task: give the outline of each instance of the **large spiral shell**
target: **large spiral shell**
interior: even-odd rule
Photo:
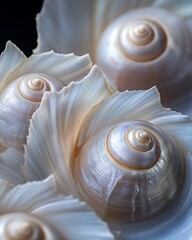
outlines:
[[[155,85],[157,86],[160,91],[161,97],[163,104],[170,107],[172,101],[184,95],[188,94],[191,83],[191,72],[190,68],[192,52],[190,47],[190,43],[192,38],[190,31],[187,25],[183,20],[167,11],[155,8],[144,8],[131,11],[121,16],[108,26],[101,37],[97,52],[97,62],[110,81],[112,85],[116,86],[120,91],[126,90],[147,89]]]
[[[178,222],[179,228],[183,228],[183,235],[187,236],[190,232],[191,222],[191,184],[186,184],[191,175],[191,160],[187,156],[191,148],[192,134],[192,123],[190,118],[181,114],[162,107],[157,89],[154,86],[151,90],[129,91],[111,93],[102,74],[94,67],[88,76],[82,81],[63,89],[57,94],[47,93],[40,107],[36,112],[33,117],[29,131],[29,135],[24,154],[25,162],[23,169],[27,180],[41,179],[51,174],[55,175],[59,189],[65,194],[71,194],[86,200],[100,216],[104,217],[112,225],[112,229],[122,231],[123,239],[167,239],[180,232],[174,223]],[[47,111],[52,119],[47,123]],[[123,221],[128,221],[128,224]]]
[[[153,215],[163,209],[175,196],[181,183],[184,172],[184,157],[180,148],[173,139],[160,129],[149,123],[140,121],[136,122],[123,122],[111,128],[105,129],[90,139],[83,147],[77,160],[76,173],[76,180],[81,192],[83,193],[83,197],[104,217],[124,220],[128,221],[141,220]]]

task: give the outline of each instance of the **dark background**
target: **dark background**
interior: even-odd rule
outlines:
[[[4,50],[6,42],[10,40],[15,44],[29,57],[32,53],[32,49],[36,48],[37,42],[36,21],[35,20],[36,14],[40,12],[42,6],[43,0],[25,0],[21,1],[17,0],[8,1],[2,0],[0,2],[0,54]]]

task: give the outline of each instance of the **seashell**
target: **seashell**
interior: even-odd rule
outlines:
[[[113,230],[122,231],[122,239],[142,239],[169,239],[173,236],[187,237],[191,232],[191,212],[190,208],[192,196],[191,185],[189,181],[192,164],[192,159],[190,154],[192,134],[192,122],[190,118],[181,114],[162,107],[157,89],[154,87],[148,90],[118,92],[112,93],[96,65],[82,82],[71,83],[68,87],[64,87],[59,93],[45,93],[40,107],[35,113],[31,122],[24,156],[25,162],[23,169],[27,180],[40,180],[53,173],[57,180],[57,184],[61,192],[67,195],[71,194],[87,201],[101,217],[106,219],[110,223]],[[47,121],[47,111],[51,117],[51,121]]]
[[[97,62],[113,86],[114,85],[121,91],[128,89],[131,90],[147,89],[155,85],[157,86],[160,92],[162,103],[167,106],[171,106],[171,101],[181,97],[189,92],[191,81],[191,68],[190,70],[192,52],[190,46],[192,35],[189,28],[183,20],[175,15],[160,9],[146,8],[128,12],[110,24],[101,37],[97,50]]]
[[[1,80],[0,87],[0,108],[1,112],[0,119],[1,126],[0,127],[0,144],[2,153],[8,146],[19,150],[23,150],[23,145],[26,141],[26,137],[28,133],[29,122],[33,114],[40,104],[44,92],[49,91],[57,91],[61,90],[63,86],[67,85],[72,81],[78,81],[82,78],[87,75],[91,67],[91,63],[88,55],[78,57],[72,54],[63,55],[50,52],[37,55],[33,55],[27,59],[19,49],[10,42],[8,42],[5,50],[0,57]]]
[[[184,175],[184,158],[183,153],[178,144],[163,131],[155,126],[144,121],[133,121],[129,122],[122,122],[113,127],[103,129],[97,134],[90,138],[83,146],[77,160],[75,171],[76,184],[80,187],[83,198],[88,201],[97,212],[102,216],[108,218],[120,219],[126,221],[142,220],[157,213],[164,208],[175,196],[178,191]]]
[[[43,6],[41,13],[37,16],[38,45],[35,51],[37,53],[53,49],[58,52],[67,53],[73,51],[77,54],[81,54],[90,53],[92,60],[98,64],[113,86],[116,86],[118,90],[122,91],[127,89],[132,90],[147,89],[156,85],[161,95],[162,105],[192,116],[192,108],[190,103],[191,97],[191,83],[192,79],[191,62],[192,53],[190,45],[192,37],[192,27],[191,2],[188,0],[172,2],[171,0],[164,1],[152,1],[148,0],[140,1],[133,0],[129,1],[108,0],[104,1],[96,0],[89,3],[85,0],[81,0],[81,5],[80,9],[77,0],[68,1],[64,0],[58,0],[56,4],[49,0],[45,0]],[[52,38],[53,34],[56,38]]]
[[[100,220],[92,210],[84,203],[80,202],[71,196],[65,197],[57,193],[53,176],[50,177],[41,182],[36,182],[28,183],[14,187],[2,180],[0,180],[1,184],[0,197],[1,201],[0,206],[1,213],[0,220],[0,238],[3,240],[36,240],[40,239],[44,240],[77,239],[89,239],[93,237],[93,239],[114,239],[106,224]]]

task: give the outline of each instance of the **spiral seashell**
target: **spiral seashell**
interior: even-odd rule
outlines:
[[[191,61],[192,53],[191,49],[192,29],[191,21],[192,17],[191,10],[191,1],[187,0],[173,2],[172,0],[138,1],[134,0],[126,1],[113,0],[112,5],[110,0],[103,1],[97,0],[88,3],[84,0],[81,0],[81,11],[75,7],[78,4],[76,0],[58,0],[56,4],[49,0],[45,0],[41,11],[37,17],[38,45],[34,52],[38,53],[53,49],[63,53],[74,52],[80,55],[88,52],[95,63],[98,64],[109,80],[111,85],[121,91],[126,90],[134,90],[147,89],[153,86],[157,86],[160,92],[163,105],[188,115],[192,116],[191,97],[191,82],[192,78],[191,65]]]
[[[37,240],[41,239],[42,240],[46,240],[59,239],[54,232],[51,231],[49,226],[30,214],[9,214],[0,217],[1,225],[1,233],[0,235],[2,240],[6,239],[9,240]]]
[[[165,49],[167,44],[166,34],[160,25],[157,24],[157,23],[147,19],[131,21],[127,23],[125,23],[124,27],[123,25],[119,33],[119,39],[118,43],[124,55],[134,61],[140,62],[151,61],[155,59],[161,55]]]
[[[43,181],[26,183],[15,187],[4,180],[0,179],[1,188],[0,191],[0,209],[1,213],[0,220],[0,240],[48,240],[83,239],[89,240],[93,236],[97,239],[103,240],[108,239],[112,240],[114,239],[106,224],[84,203],[70,196],[65,197],[57,192],[55,185],[55,180],[53,176],[51,176]],[[90,232],[86,232],[88,228]]]
[[[179,17],[164,10],[152,8],[145,8],[143,9],[134,10],[123,15],[110,24],[106,29],[101,37],[97,50],[97,62],[111,83],[121,91],[128,89],[132,90],[147,89],[155,85],[157,86],[160,92],[162,101],[165,106],[173,106],[173,101],[189,93],[189,87],[191,83],[191,71],[189,68],[191,61],[192,52],[190,49],[190,44],[192,37],[190,30],[185,22]]]
[[[30,120],[33,114],[39,106],[45,92],[50,91],[60,91],[63,87],[67,85],[72,81],[79,81],[88,73],[91,67],[91,62],[88,55],[80,57],[78,57],[72,54],[65,55],[52,52],[45,53],[37,55],[33,55],[27,59],[19,49],[10,42],[8,42],[4,51],[0,57],[0,69],[1,73],[0,90],[0,109],[1,113],[0,118],[0,152],[4,152],[8,146],[22,151],[26,140]]]
[[[6,86],[0,95],[0,109],[5,110],[1,113],[0,120],[2,124],[1,129],[1,133],[0,142],[2,146],[7,147],[13,147],[17,149],[22,150],[25,142],[28,131],[29,122],[34,112],[39,106],[44,93],[44,92],[49,91],[59,91],[64,85],[56,79],[52,77],[45,74],[35,73],[37,74],[27,74],[14,80]]]
[[[158,235],[160,240],[169,239],[175,235],[188,237],[191,221],[191,210],[185,210],[190,208],[192,196],[191,185],[188,181],[191,177],[192,161],[188,154],[191,149],[192,131],[192,123],[190,118],[181,114],[162,107],[157,89],[154,87],[148,90],[118,92],[112,93],[99,69],[95,66],[86,78],[81,81],[66,88],[56,95],[50,92],[45,94],[45,98],[40,107],[35,113],[32,119],[25,151],[24,175],[27,180],[41,179],[51,174],[56,175],[57,185],[62,193],[71,194],[87,201],[99,215],[108,221],[113,231],[120,231],[123,239],[128,239],[129,235],[133,239],[155,239]],[[45,126],[47,111],[53,117]],[[178,221],[178,228],[173,227]],[[181,234],[178,229],[182,229]]]
[[[184,175],[184,157],[179,145],[164,132],[150,123],[142,122],[128,122],[120,123],[112,128],[105,129],[88,140],[81,150],[80,155],[77,160],[75,176],[76,180],[84,199],[86,199],[101,216],[108,218],[119,219],[127,221],[143,220],[157,213],[170,203],[178,191]]]

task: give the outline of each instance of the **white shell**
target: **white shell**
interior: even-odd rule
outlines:
[[[82,148],[76,162],[74,172],[74,177],[84,199],[103,217],[109,219],[128,221],[143,220],[156,214],[166,207],[175,196],[179,190],[184,176],[185,158],[179,145],[165,132],[159,128],[153,125],[143,121],[132,121],[130,122],[123,122],[111,127],[102,130],[87,141]]]
[[[28,133],[29,122],[34,112],[38,108],[45,91],[57,91],[61,90],[63,86],[67,85],[72,81],[78,81],[88,74],[92,64],[88,55],[80,57],[70,54],[65,55],[52,52],[45,53],[37,55],[33,55],[27,59],[16,46],[9,42],[8,42],[5,50],[0,57],[0,69],[2,70],[0,84],[0,108],[1,112],[0,119],[0,139],[1,151],[5,150],[6,147],[12,147],[23,151],[23,145],[26,141],[26,137]]]
[[[97,63],[111,80],[113,84],[117,84],[118,90],[126,89],[130,90],[137,89],[146,89],[151,87],[157,85],[160,92],[163,105],[192,116],[191,97],[191,81],[192,77],[191,64],[191,47],[190,47],[192,27],[192,5],[190,0],[178,1],[166,0],[154,0],[156,1],[146,0],[139,1],[133,0],[128,1],[110,0],[92,0],[88,4],[86,0],[81,0],[80,9],[78,0],[59,0],[55,3],[50,0],[45,0],[41,12],[37,17],[38,45],[35,51],[37,53],[53,49],[58,52],[67,53],[73,51],[77,54],[81,54],[90,53],[92,60]],[[104,31],[113,20],[127,12],[128,15],[134,13],[134,9],[138,9],[135,12],[139,14],[138,20],[141,20],[141,16],[145,16],[149,20],[150,15],[153,21],[156,17],[160,18],[157,22],[163,23],[163,27],[169,39],[168,46],[170,49],[171,56],[166,59],[162,58],[157,65],[151,64],[141,64],[134,61],[128,61],[129,69],[124,71],[125,58],[128,56],[122,56],[118,50],[111,49],[111,42],[113,41],[115,33],[107,41],[106,47],[101,46],[101,51],[97,60],[97,56],[99,42]],[[107,68],[103,55],[107,63],[112,63],[111,69]],[[181,18],[181,23],[175,22],[176,17]],[[150,7],[151,11],[145,11],[144,7]],[[176,37],[172,38],[174,32],[178,33]],[[128,86],[121,82],[128,81]],[[161,48],[159,53],[163,53],[163,48]],[[108,46],[110,46],[109,53],[107,50]],[[176,25],[173,27],[173,19]],[[119,69],[123,70],[119,75]],[[111,59],[110,51],[113,55]],[[135,86],[135,81],[139,84]],[[165,51],[167,53],[160,56],[165,55],[169,52]],[[56,37],[52,38],[53,34]],[[125,37],[125,43],[127,38]]]
[[[45,0],[41,12],[37,16],[38,45],[34,52],[37,53],[43,52],[54,49],[56,52],[65,53],[75,52],[78,56],[90,52],[92,59],[94,59],[99,38],[106,26],[116,18],[124,13],[134,9],[150,6],[158,7],[169,10],[184,18],[188,22],[190,22],[192,14],[191,13],[191,0],[186,0],[182,1],[178,0],[155,0],[144,0],[140,1],[132,0],[127,1],[111,0],[95,0],[87,2],[87,0],[81,0],[80,6],[78,0],[58,0],[54,2],[50,0]]]
[[[126,121],[144,121],[152,124],[156,126],[166,133],[170,137],[162,137],[168,146],[164,148],[169,150],[171,155],[179,158],[173,163],[169,160],[170,165],[165,169],[166,163],[160,160],[159,164],[162,168],[154,167],[156,173],[163,168],[162,174],[168,194],[172,202],[163,210],[165,206],[160,206],[159,211],[156,215],[150,218],[150,225],[146,224],[149,220],[145,220],[125,226],[116,219],[112,228],[116,230],[123,230],[122,235],[123,239],[127,239],[130,233],[133,239],[140,239],[139,236],[144,238],[153,239],[159,235],[161,240],[177,234],[177,228],[170,227],[174,221],[182,216],[183,222],[179,222],[183,230],[183,236],[189,235],[190,217],[192,213],[190,210],[191,200],[187,197],[192,195],[190,182],[184,180],[190,178],[191,158],[186,155],[191,150],[192,130],[192,122],[188,117],[164,108],[161,106],[159,96],[155,87],[147,91],[136,91],[116,92],[112,95],[107,86],[103,77],[99,72],[95,66],[91,73],[85,79],[80,82],[71,84],[60,92],[56,94],[52,93],[48,93],[44,96],[44,100],[39,108],[34,115],[30,125],[29,135],[25,150],[25,156],[24,173],[27,179],[31,180],[44,178],[50,174],[55,174],[59,188],[63,193],[85,198],[101,215],[105,211],[105,207],[110,206],[110,199],[114,199],[114,204],[120,202],[115,194],[116,181],[120,175],[122,167],[118,168],[116,163],[102,167],[101,163],[99,172],[96,165],[86,164],[85,156],[83,151],[93,138],[100,149],[103,143],[97,138],[97,133],[108,131],[110,126],[115,126],[119,123]],[[108,196],[107,201],[104,197],[103,201],[88,194],[79,179],[83,173],[85,178],[80,180],[89,183],[96,189],[98,183],[98,196],[102,192],[104,196]],[[157,198],[151,206],[159,207],[158,197],[164,199],[166,190],[161,196],[162,188],[157,186],[160,178],[155,173],[157,187]],[[102,177],[109,173],[109,182],[104,178],[96,179],[95,175],[89,176],[95,169]],[[183,212],[180,208],[181,202],[185,202],[185,207],[189,208],[187,212]],[[137,188],[138,182],[130,186],[135,190],[135,198],[138,193]],[[90,158],[95,154],[95,150],[90,153],[91,146],[86,151]],[[105,153],[99,151],[99,155],[96,151],[96,157],[103,159]],[[163,216],[169,208],[172,209],[166,220]],[[134,216],[134,197],[132,194],[132,212]],[[52,117],[51,121],[47,121],[47,111]],[[117,191],[122,191],[122,196],[125,191],[123,187]],[[113,167],[113,174],[110,174],[110,167]],[[134,175],[136,171],[130,170],[132,174],[134,180]],[[167,227],[167,231],[163,231],[165,223]],[[168,144],[166,139],[173,139]],[[136,215],[132,218],[129,215],[129,220],[133,220]],[[181,176],[186,172],[185,179]],[[150,192],[146,188],[146,194]],[[77,166],[81,164],[80,170]],[[178,195],[174,198],[176,191]],[[155,133],[155,138],[159,139]],[[107,220],[111,221],[110,216]],[[178,153],[179,149],[183,149]],[[93,188],[90,192],[94,192]],[[154,225],[158,224],[158,228]]]
[[[114,239],[106,224],[100,220],[92,210],[84,203],[80,202],[72,197],[64,197],[56,192],[55,181],[53,177],[50,177],[41,182],[36,182],[28,183],[14,187],[5,182],[0,180],[1,185],[0,196],[0,209],[1,213],[0,220],[0,238],[3,240],[35,240],[40,239],[44,240],[77,239]]]
[[[176,107],[176,109],[182,111],[183,109],[177,108],[174,104],[175,101],[190,94],[192,76],[192,72],[190,67],[192,54],[190,43],[192,39],[192,33],[184,21],[172,13],[159,9],[145,8],[129,12],[121,16],[109,25],[101,37],[97,50],[97,62],[110,82],[120,90],[124,90],[147,89],[156,85],[160,92],[162,104],[169,107]]]

